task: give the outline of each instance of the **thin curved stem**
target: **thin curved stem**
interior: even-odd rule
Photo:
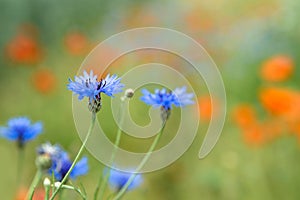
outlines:
[[[144,166],[150,157],[152,153],[159,141],[162,135],[166,124],[166,120],[165,120],[162,125],[162,127],[159,133],[160,134],[157,134],[154,140],[147,153],[139,165],[136,169],[135,172],[137,173],[132,174],[126,183],[113,199],[113,200],[117,200],[121,199],[123,195],[124,195],[128,188],[134,180],[137,174]]]
[[[57,189],[55,190],[50,199],[50,200],[54,200],[55,196],[57,195],[60,190],[62,186],[67,180],[71,172],[75,166],[81,155],[87,142],[89,137],[91,134],[95,124],[96,114],[97,113],[92,112],[92,117],[90,126],[87,134],[82,144],[82,145],[79,150],[71,166],[61,182],[61,183]]]
[[[38,169],[35,175],[30,187],[26,197],[27,200],[29,199],[32,200],[33,198],[35,189],[37,185],[41,179],[42,175],[42,171],[39,169]]]
[[[62,185],[61,187],[62,189],[66,189],[74,191],[79,195],[80,195],[83,200],[86,200],[87,199],[85,194],[79,189],[69,185]]]
[[[110,164],[112,165],[114,161],[121,139],[122,132],[121,128],[124,122],[124,113],[125,98],[124,98],[120,107],[120,118],[119,127],[117,132],[116,139],[114,145],[114,149],[112,153],[111,159],[110,160]],[[105,191],[106,189],[108,179],[110,175],[110,171],[108,169],[108,171],[102,179],[102,177],[99,179],[98,186],[97,186],[94,198],[94,200],[97,200],[98,192],[99,191],[100,191],[99,196],[100,199],[102,199]],[[100,185],[101,182],[101,187]]]
[[[45,195],[44,200],[49,200],[50,189],[50,185],[49,187],[45,187]]]
[[[24,149],[22,148],[18,148],[18,156],[17,171],[17,187],[19,187],[21,185],[22,181],[23,168],[24,160]]]

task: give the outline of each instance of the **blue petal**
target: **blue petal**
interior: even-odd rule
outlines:
[[[81,176],[87,174],[89,169],[88,164],[88,159],[85,157],[84,157],[79,161],[77,162],[70,174],[70,178],[74,179],[79,176]]]
[[[26,141],[34,139],[37,136],[42,133],[43,129],[43,124],[40,122],[38,122],[36,123],[30,127],[29,128],[24,134],[23,137],[23,139],[26,143]]]
[[[130,177],[131,177],[132,173],[124,172],[112,169],[111,168],[110,173],[109,182],[110,186],[116,189],[121,189],[126,183]],[[139,186],[142,182],[142,176],[139,174],[137,174],[131,184],[129,185],[128,190],[134,189],[135,188]]]

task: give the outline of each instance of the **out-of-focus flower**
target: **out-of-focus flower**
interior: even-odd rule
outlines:
[[[271,88],[265,88],[261,90],[260,95],[260,100],[263,107],[270,113],[274,115],[285,115],[289,113],[293,112],[294,109],[299,108],[299,93],[295,91],[289,89],[273,87],[269,87]]]
[[[15,197],[14,200],[25,200],[27,196],[28,190],[26,188],[23,187],[21,188],[17,191],[17,193]],[[31,200],[44,200],[45,193],[43,189],[41,188],[36,188],[34,194],[33,199]]]
[[[62,155],[60,159],[58,160],[54,160],[53,164],[49,171],[49,175],[53,175],[51,174],[53,173],[56,179],[56,180],[61,181],[63,181],[62,180],[70,168],[72,164],[72,162],[66,152],[62,152]],[[86,157],[83,157],[82,159],[77,162],[75,166],[71,172],[69,177],[72,179],[76,179],[79,175],[80,176],[87,174],[89,168],[88,165],[88,161]]]
[[[48,142],[46,143],[45,143],[41,145],[37,148],[37,154],[40,155],[47,155],[51,157],[51,159],[60,159],[61,155],[62,155],[61,151],[62,151],[61,147],[58,145],[52,145],[52,144]]]
[[[22,148],[26,142],[30,140],[35,139],[38,135],[42,133],[43,129],[43,126],[41,122],[39,122],[32,124],[30,119],[26,117],[15,117],[17,118],[13,118],[8,121],[7,126],[3,127],[0,127],[0,136],[12,141],[16,141],[18,145],[19,148]]]
[[[284,132],[284,127],[283,123],[280,119],[273,118],[269,119],[268,119],[261,122],[255,122],[251,124],[249,124],[245,127],[242,127],[242,131],[244,138],[245,142],[249,145],[251,145],[258,146],[274,140],[274,139],[278,139]]]
[[[261,69],[261,76],[264,80],[269,81],[275,82],[287,80],[292,74],[294,70],[294,65],[293,61],[290,57],[283,55],[279,55],[271,58],[264,63]]]
[[[44,69],[35,72],[32,77],[33,86],[34,86],[36,90],[44,94],[51,92],[55,88],[56,82],[56,78],[54,74],[49,70]]]
[[[158,89],[155,90],[154,94],[150,93],[147,89],[143,89],[142,92],[144,96],[141,97],[141,100],[147,104],[156,107],[162,107],[167,110],[171,109],[173,104],[177,107],[182,107],[191,104],[195,103],[192,99],[194,94],[190,93],[186,93],[186,87],[181,87],[183,88],[177,88],[172,92],[173,91],[168,91],[164,88],[160,90]]]
[[[125,25],[125,27],[134,27],[134,28],[142,26],[154,26],[159,24],[159,20],[157,16],[149,10],[146,9],[140,6],[136,6],[132,8],[127,17],[125,17],[123,22],[121,23]]]
[[[67,153],[62,148],[57,145],[52,145],[49,143],[45,143],[40,146],[37,151],[38,156],[42,156],[46,155],[50,157],[51,161],[51,164],[48,170],[49,175],[55,174],[54,175],[57,181],[61,181],[64,177],[70,168],[72,164],[72,162],[69,157]],[[77,178],[79,176],[85,175],[88,171],[88,161],[86,157],[85,157],[78,161],[75,165],[75,166],[71,172],[70,174],[70,178],[73,179]]]
[[[186,93],[186,87],[181,87],[183,88],[177,88],[173,91],[168,91],[164,88],[160,90],[156,89],[154,93],[150,93],[147,89],[143,89],[142,91],[143,95],[141,98],[142,101],[149,105],[156,107],[161,107],[162,113],[161,111],[161,116],[164,122],[169,117],[172,106],[173,104],[177,107],[183,107],[190,104],[193,104],[194,102],[192,99],[194,95],[191,93]]]
[[[185,22],[188,29],[192,31],[204,31],[202,30],[208,31],[213,29],[215,23],[212,18],[209,14],[209,13],[198,7],[198,8],[191,11],[185,16]],[[199,11],[200,10],[202,11]]]
[[[259,125],[253,125],[244,130],[243,133],[244,139],[247,144],[256,146],[259,145],[263,144],[265,141],[265,134],[263,128]]]
[[[253,107],[245,104],[246,105],[239,105],[238,108],[237,106],[233,112],[233,118],[234,120],[237,124],[239,126],[242,128],[246,128],[253,125],[257,123],[255,111]]]
[[[199,98],[198,102],[200,113],[200,117],[205,121],[210,121],[213,113],[214,111],[217,115],[218,113],[218,106],[219,106],[218,102],[215,98],[211,99],[212,98],[208,95],[206,96],[197,97]]]
[[[74,32],[67,34],[64,41],[65,46],[67,50],[70,54],[78,56],[79,55],[85,54],[89,49],[90,46],[87,37],[83,34],[79,32]]]
[[[117,190],[121,190],[122,188],[126,183],[133,173],[124,172],[112,169],[110,169],[110,176],[108,181],[110,186],[115,189]],[[134,179],[130,185],[129,184],[128,190],[131,190],[139,186],[142,182],[142,178],[141,174],[136,174],[136,175]],[[107,173],[106,171],[105,173]]]
[[[6,49],[6,53],[8,57],[11,61],[20,63],[25,64],[34,64],[41,60],[42,55],[42,51],[35,37],[29,35],[24,33],[21,33],[16,36],[7,44]]]
[[[69,80],[68,89],[79,95],[77,99],[81,100],[85,97],[89,97],[89,107],[90,111],[94,112],[98,112],[101,108],[101,93],[103,93],[109,96],[113,97],[113,95],[117,93],[122,92],[122,88],[125,86],[120,82],[122,78],[118,78],[116,74],[111,76],[109,74],[104,78],[106,79],[102,79],[99,81],[97,80],[97,76],[93,74],[93,70],[92,72],[91,70],[89,75],[86,71],[84,71],[83,76],[78,76],[80,77],[75,76],[75,82],[70,79]]]

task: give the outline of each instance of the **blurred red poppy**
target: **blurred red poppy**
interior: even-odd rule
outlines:
[[[290,89],[273,87],[268,87],[270,88],[263,88],[260,93],[259,95],[260,101],[263,107],[270,113],[274,115],[286,115],[293,112],[294,109],[300,106],[298,103],[299,103],[299,93],[296,91]]]
[[[263,128],[259,125],[253,125],[248,127],[246,128],[248,129],[243,130],[243,134],[245,142],[246,143],[249,145],[255,145],[255,146],[263,144],[266,140],[265,140],[266,138],[265,137]]]
[[[14,199],[15,200],[26,200],[28,190],[25,188],[20,188],[17,193]],[[34,193],[33,200],[44,200],[45,193],[43,189],[39,188],[37,188]]]
[[[240,105],[235,108],[233,112],[233,118],[237,125],[241,128],[246,128],[253,125],[257,123],[256,114],[254,109],[251,105],[243,104],[245,105]]]
[[[261,69],[261,76],[264,80],[269,81],[273,81],[275,82],[287,80],[292,74],[294,70],[294,65],[293,61],[290,57],[283,55],[279,55],[271,58],[264,63]]]
[[[25,64],[34,64],[40,61],[42,57],[42,50],[35,37],[29,34],[25,33],[20,33],[17,35],[7,44],[6,49],[6,54],[9,59],[14,62]]]
[[[210,96],[208,95],[209,96],[205,96],[199,97],[198,106],[199,104],[200,115],[201,119],[206,120],[204,121],[209,121],[211,119],[212,113],[212,104]]]
[[[32,77],[32,82],[35,89],[41,93],[45,94],[53,91],[56,85],[57,80],[53,72],[47,69],[42,69],[35,72]]]
[[[89,50],[90,46],[89,42],[87,38],[83,33],[77,32],[71,32],[65,36],[64,42],[66,49],[70,54],[78,56],[79,55],[86,54]]]

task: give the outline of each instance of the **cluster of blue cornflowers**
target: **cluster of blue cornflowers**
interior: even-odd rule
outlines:
[[[99,79],[91,70],[88,74],[85,70],[82,76],[75,76],[74,81],[70,78],[67,88],[77,95],[79,100],[88,98],[88,108],[92,114],[92,119],[91,126],[83,143],[74,160],[71,160],[67,152],[61,146],[48,143],[44,143],[37,148],[37,156],[36,163],[39,174],[34,179],[29,191],[28,199],[32,199],[35,187],[41,178],[41,173],[52,178],[53,182],[49,181],[49,179],[45,179],[44,184],[47,195],[45,199],[53,200],[60,189],[71,189],[80,194],[83,199],[87,199],[83,191],[68,184],[68,179],[74,179],[80,176],[87,174],[89,169],[87,157],[80,158],[87,140],[93,128],[95,121],[95,115],[101,110],[102,104],[101,97],[102,93],[112,98],[116,94],[122,92],[125,85],[121,83],[121,79],[116,75],[112,75],[108,74],[105,78]],[[141,90],[143,95],[139,99],[150,106],[161,108],[161,118],[163,122],[163,126],[161,132],[157,137],[161,136],[165,125],[171,113],[172,107],[182,107],[194,103],[193,98],[193,94],[187,93],[186,86],[172,90],[163,89],[157,89],[152,93],[146,89]],[[24,117],[10,119],[6,126],[0,127],[0,136],[12,141],[16,141],[18,147],[22,150],[26,142],[35,138],[44,130],[41,122],[32,123],[28,118]],[[101,179],[102,183],[97,184],[105,187],[100,187],[101,192],[104,193],[106,182],[115,190],[115,200],[119,199],[129,190],[136,188],[142,183],[143,179],[141,175],[137,173],[143,166],[142,164],[130,172],[124,172],[113,169],[105,169]],[[127,89],[121,99],[123,101],[133,97],[134,93],[133,89]],[[153,143],[151,146],[142,163],[146,162],[157,143]],[[96,200],[99,188],[98,186],[95,192],[94,199]],[[53,186],[52,195],[48,192],[51,185]],[[115,143],[117,147],[121,136],[120,135]],[[118,134],[122,134],[119,129]],[[102,194],[99,199],[103,199]],[[112,155],[112,163],[114,156]]]

